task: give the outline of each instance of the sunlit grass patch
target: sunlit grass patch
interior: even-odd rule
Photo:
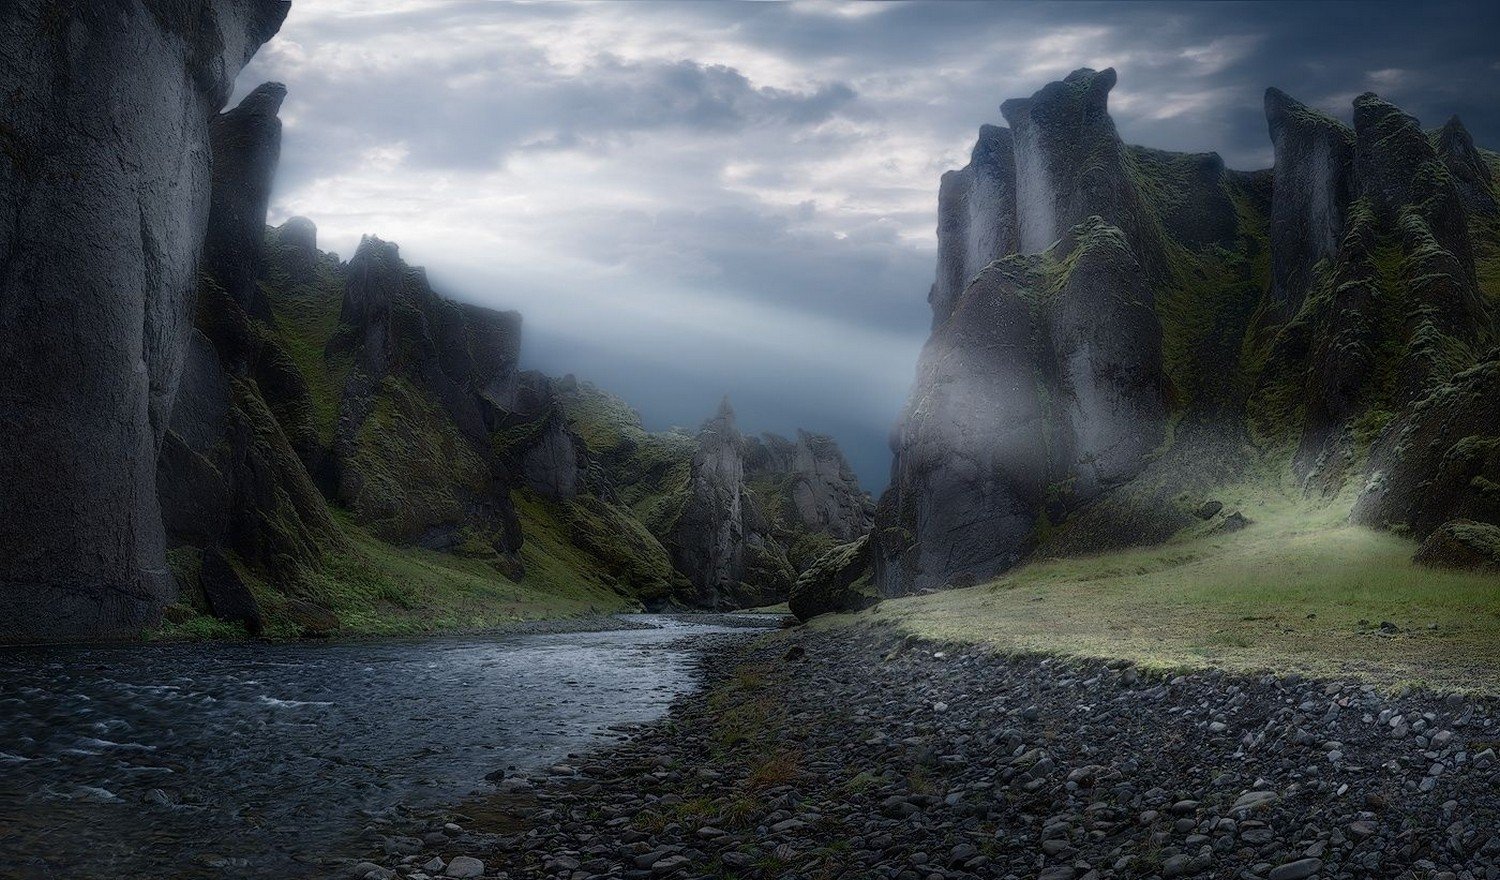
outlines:
[[[1165,545],[1076,558],[1038,560],[999,578],[970,588],[893,600],[844,620],[892,620],[907,630],[935,640],[985,643],[1005,652],[1130,659],[1152,669],[1219,667],[1242,671],[1270,670],[1363,677],[1392,687],[1418,681],[1443,689],[1500,691],[1500,579],[1492,575],[1420,568],[1409,562],[1416,545],[1407,538],[1346,523],[1347,504],[1311,505],[1294,493],[1244,486],[1224,496],[1228,509],[1242,510],[1253,524],[1237,533],[1215,534],[1208,523]]]

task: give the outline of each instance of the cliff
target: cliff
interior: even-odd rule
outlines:
[[[1227,171],[1217,156],[1176,154],[1121,144],[1106,108],[1115,73],[1080,70],[1026,98],[1001,105],[1009,129],[983,126],[969,166],[944,176],[939,191],[937,279],[930,295],[935,327],[920,359],[913,391],[893,438],[892,484],[880,504],[872,537],[874,586],[889,595],[989,577],[1033,555],[1089,552],[1166,539],[1188,528],[1216,528],[1226,513],[1205,505],[1215,487],[1278,471],[1299,482],[1310,503],[1346,505],[1356,520],[1424,536],[1455,515],[1492,523],[1499,515],[1488,492],[1500,420],[1487,404],[1496,340],[1494,270],[1499,264],[1492,165],[1456,118],[1431,134],[1398,108],[1369,93],[1356,98],[1351,128],[1272,88],[1264,109],[1276,160],[1269,172]]]
[[[0,400],[9,428],[0,434],[0,456],[9,471],[0,517],[0,639],[121,637],[157,621],[174,589],[166,561],[154,469],[189,350],[186,330],[211,198],[209,127],[241,67],[280,26],[289,4],[275,0],[149,0],[61,8],[39,0],[17,0],[0,10],[0,84],[7,107],[0,128],[0,201],[7,215],[0,237],[0,370],[6,377]]]

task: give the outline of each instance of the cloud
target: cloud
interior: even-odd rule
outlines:
[[[556,372],[574,371],[624,393],[652,424],[694,424],[728,390],[751,428],[836,430],[868,484],[885,481],[887,430],[898,414],[929,319],[924,298],[933,276],[936,187],[941,172],[964,163],[979,124],[1000,121],[998,106],[1080,66],[1116,66],[1121,77],[1110,107],[1125,140],[1168,149],[1219,152],[1232,168],[1264,167],[1270,157],[1260,95],[1271,84],[1347,118],[1349,97],[1372,87],[1430,123],[1460,112],[1481,144],[1500,145],[1500,99],[1492,42],[1500,13],[1463,3],[1410,8],[1386,4],[930,3],[501,3],[484,0],[317,0],[296,3],[281,35],[264,49],[241,78],[240,93],[269,78],[287,82],[285,140],[272,217],[303,213],[318,222],[324,246],[348,254],[366,231],[394,240],[453,294],[526,312],[528,363]]]

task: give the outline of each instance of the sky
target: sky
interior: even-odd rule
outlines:
[[[745,432],[813,430],[837,437],[866,487],[878,493],[888,480],[890,431],[900,414],[930,322],[926,296],[935,271],[936,188],[942,171],[963,165],[981,123],[1002,123],[997,107],[1083,66],[1118,69],[1110,109],[1124,140],[1165,149],[1218,152],[1232,168],[1261,168],[1271,163],[1261,98],[1268,84],[1347,120],[1354,96],[1374,90],[1434,127],[1458,112],[1482,146],[1500,147],[1500,5],[1387,3],[1247,4],[707,3],[515,3],[474,0],[295,0],[285,26],[240,76],[237,98],[264,80],[287,84],[282,157],[269,219],[303,215],[317,223],[321,248],[349,257],[366,232],[398,243],[407,262],[426,266],[435,288],[454,298],[524,313],[523,365],[555,375],[574,373],[628,399],[651,429],[698,425],[728,393]]]

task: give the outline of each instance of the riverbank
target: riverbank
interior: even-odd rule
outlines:
[[[1161,675],[1133,665],[1000,655],[983,647],[924,642],[882,625],[826,631],[804,629],[706,650],[700,661],[710,687],[678,700],[665,721],[643,728],[627,743],[537,774],[511,776],[496,794],[410,829],[417,850],[359,868],[375,877],[461,876],[473,869],[442,826],[462,829],[462,853],[485,863],[478,876],[592,878],[699,877],[887,877],[911,880],[966,878],[1242,877],[1281,880],[1310,877],[1500,878],[1500,708],[1493,700],[1418,692],[1395,697],[1361,682],[1201,672]]]

